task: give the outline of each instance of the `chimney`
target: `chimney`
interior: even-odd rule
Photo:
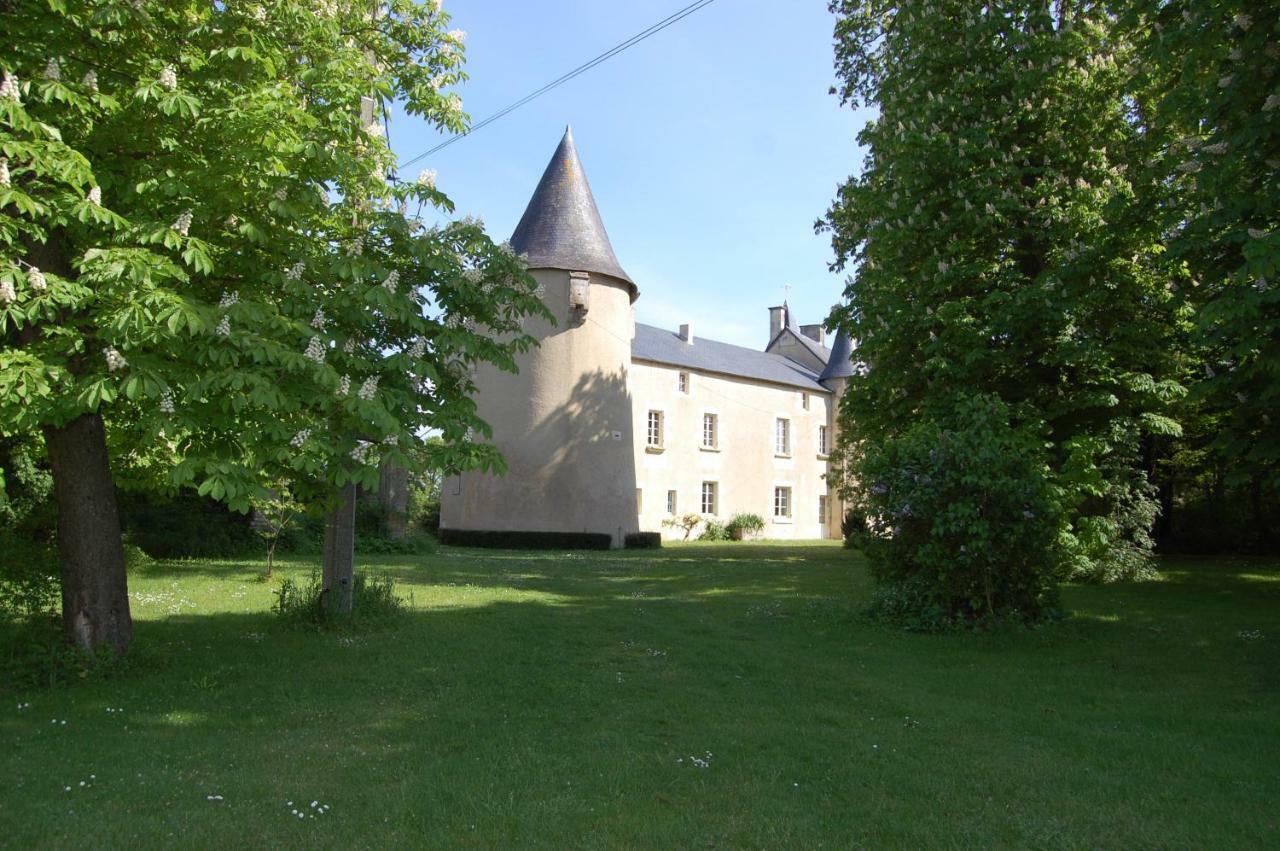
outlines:
[[[679,338],[687,344],[693,344],[693,333],[691,324],[680,324]]]
[[[770,323],[769,342],[773,341],[783,329],[786,321],[785,315],[787,308],[784,306],[769,307],[769,319]]]
[[[803,336],[815,341],[820,345],[825,345],[824,336],[824,327],[820,324],[809,324],[800,326],[800,330]]]

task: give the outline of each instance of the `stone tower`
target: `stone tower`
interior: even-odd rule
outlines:
[[[567,129],[510,240],[514,250],[526,258],[530,272],[545,289],[544,300],[556,322],[528,319],[526,329],[540,344],[517,358],[517,375],[482,366],[476,377],[478,415],[493,427],[493,439],[508,464],[505,476],[471,473],[445,480],[440,523],[444,529],[607,533],[619,547],[625,535],[638,530],[632,408],[627,383],[634,326],[631,307],[638,289],[617,261],[577,153],[571,131]]]

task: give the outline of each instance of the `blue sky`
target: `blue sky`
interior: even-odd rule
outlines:
[[[831,19],[823,0],[717,0],[710,5],[515,112],[408,169],[403,177],[412,179],[423,166],[438,171],[438,186],[455,201],[459,214],[479,214],[496,240],[509,237],[567,124],[572,124],[577,146],[618,258],[642,291],[636,306],[638,321],[670,328],[692,320],[695,334],[758,348],[767,343],[767,308],[787,296],[800,322],[820,322],[842,291],[841,278],[826,270],[831,254],[827,237],[813,234],[812,222],[825,211],[839,182],[858,169],[863,157],[853,138],[867,116],[840,107],[827,90],[832,83]],[[466,30],[468,82],[458,89],[473,120],[481,119],[681,8],[690,0],[444,0],[455,27]],[[390,138],[401,161],[425,151],[443,138],[420,121],[396,112]]]

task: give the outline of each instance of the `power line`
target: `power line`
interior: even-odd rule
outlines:
[[[716,0],[697,0],[692,3],[563,75],[506,107],[478,122],[468,130],[449,138],[432,148],[402,163],[401,168],[407,167],[447,147],[455,142],[472,134],[544,94],[602,63],[710,4]]]

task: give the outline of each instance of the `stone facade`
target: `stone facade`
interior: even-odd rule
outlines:
[[[735,513],[754,513],[765,520],[764,538],[838,538],[842,511],[826,482],[828,449],[835,440],[835,413],[852,349],[839,337],[828,351],[819,325],[797,326],[786,306],[770,308],[769,344],[762,352],[695,338],[690,326],[675,332],[635,324],[632,307],[639,291],[614,256],[571,137],[567,131],[512,238],[512,247],[529,258],[531,273],[545,289],[545,301],[557,321],[530,320],[526,329],[541,345],[520,356],[516,375],[485,366],[476,373],[478,414],[488,423],[509,468],[504,476],[470,473],[445,479],[440,522],[445,529],[605,533],[619,546],[631,531],[661,531],[666,538],[682,538],[684,532],[661,525],[670,516],[694,513],[726,521]]]

